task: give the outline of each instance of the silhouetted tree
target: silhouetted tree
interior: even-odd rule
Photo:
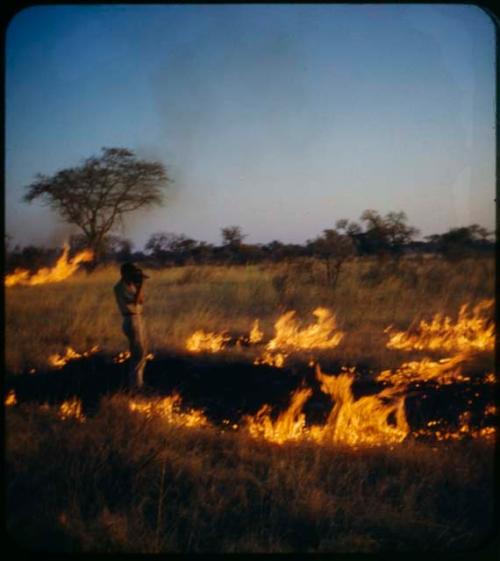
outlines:
[[[403,211],[397,212],[389,212],[383,217],[376,211],[371,209],[367,209],[360,215],[360,220],[364,225],[364,231],[359,223],[342,219],[336,222],[337,229],[341,230],[353,240],[361,254],[377,254],[381,256],[385,254],[391,254],[396,257],[399,257],[404,246],[411,242],[418,233],[417,229],[407,224],[407,216]]]
[[[87,244],[94,252],[94,263],[98,262],[104,249],[104,237],[122,220],[124,215],[139,209],[161,204],[164,197],[163,189],[170,181],[163,163],[138,159],[132,151],[122,148],[103,148],[100,156],[89,157],[79,166],[63,169],[50,176],[38,174],[35,181],[26,187],[25,201],[30,202],[37,199],[60,214],[67,223],[76,225],[85,237]]]
[[[426,239],[440,252],[447,258],[452,260],[460,258],[467,254],[469,254],[473,251],[482,251],[494,248],[491,239],[494,233],[476,224],[473,224],[467,227],[452,228],[443,234],[437,234],[426,236]]]
[[[325,265],[327,282],[335,289],[342,266],[347,260],[355,254],[355,249],[353,241],[348,235],[340,233],[333,229],[325,229],[322,235],[308,242],[308,246],[314,255],[320,259]]]
[[[246,237],[239,226],[230,226],[221,228],[221,232],[223,243],[223,256],[225,257],[234,263],[242,262],[244,259],[241,249],[242,249],[243,239]]]
[[[241,228],[238,226],[229,226],[227,227],[221,228],[221,233],[223,241],[223,245],[227,246],[231,248],[236,248],[240,247],[246,235],[243,234]]]
[[[201,256],[206,258],[211,247],[210,245],[204,242],[198,242],[182,234],[173,234],[169,232],[157,232],[156,234],[152,234],[145,246],[146,251],[150,251],[153,258],[164,264],[168,261],[173,261],[179,265],[191,259],[195,260]]]

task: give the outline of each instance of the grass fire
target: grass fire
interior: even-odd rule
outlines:
[[[340,298],[308,275],[294,275],[293,285],[277,290],[273,279],[286,273],[284,266],[252,267],[197,266],[148,270],[147,324],[149,344],[145,377],[147,393],[127,390],[127,373],[131,355],[124,345],[110,288],[120,272],[114,267],[101,267],[90,275],[76,268],[59,283],[10,283],[7,295],[7,374],[4,400],[7,416],[7,446],[11,532],[29,535],[35,543],[68,551],[377,551],[387,548],[404,549],[410,541],[415,547],[457,550],[481,541],[491,508],[493,446],[497,428],[493,350],[495,333],[491,282],[472,265],[465,278],[479,299],[469,300],[463,282],[461,292],[444,300],[434,285],[419,301],[405,299],[407,269],[413,269],[422,287],[431,286],[427,279],[441,263],[401,262],[399,273],[382,285],[365,287],[364,260],[346,264]],[[62,262],[74,264],[65,251],[54,269]],[[38,311],[28,317],[24,310]]]

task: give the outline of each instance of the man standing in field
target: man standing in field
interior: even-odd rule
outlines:
[[[144,300],[143,281],[148,278],[141,270],[132,263],[127,262],[121,266],[121,280],[113,287],[118,306],[123,317],[122,329],[129,341],[129,346],[131,355],[130,359],[129,374],[129,388],[141,388],[143,385],[143,375],[146,362],[146,346],[143,315],[143,304]]]

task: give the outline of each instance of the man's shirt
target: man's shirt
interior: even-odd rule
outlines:
[[[114,291],[118,306],[122,314],[122,315],[141,314],[143,310],[143,305],[139,303],[137,305],[135,302],[137,292],[137,288],[134,284],[125,282],[122,278],[114,287]]]

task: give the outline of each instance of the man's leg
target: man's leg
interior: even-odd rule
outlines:
[[[131,316],[131,331],[130,346],[131,356],[129,376],[129,383],[131,387],[141,388],[143,385],[143,375],[146,362],[146,354],[144,328],[143,319],[141,315]]]

